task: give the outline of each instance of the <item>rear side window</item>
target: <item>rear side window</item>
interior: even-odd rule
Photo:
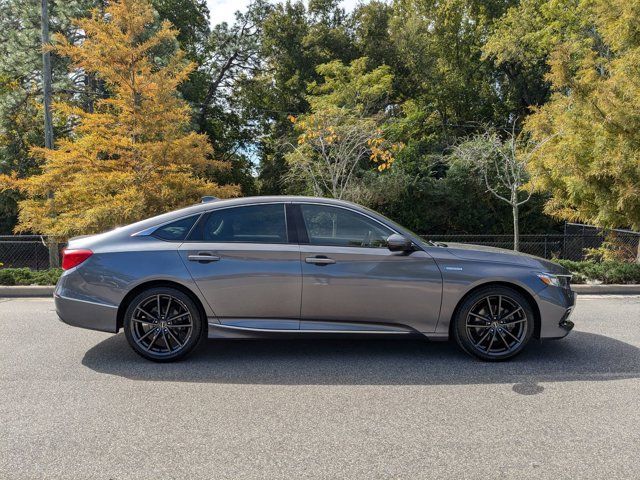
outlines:
[[[193,215],[195,216],[186,217],[160,227],[154,231],[153,236],[160,239],[170,241],[184,241],[197,219],[199,215]]]
[[[216,242],[272,243],[287,243],[286,225],[284,204],[265,204],[230,208],[213,211],[200,222],[189,239],[193,241]]]

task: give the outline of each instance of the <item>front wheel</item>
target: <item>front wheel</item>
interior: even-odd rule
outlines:
[[[165,287],[157,287],[142,292],[133,299],[125,312],[124,327],[127,340],[136,353],[149,360],[160,362],[168,362],[182,358],[191,352],[199,343],[206,331],[203,320],[198,308],[188,295],[176,289]]]
[[[491,286],[478,290],[463,300],[453,321],[452,333],[459,346],[466,352],[483,360],[494,361],[506,360],[520,353],[531,339],[534,329],[534,313],[528,300],[521,294],[515,290],[507,287]]]

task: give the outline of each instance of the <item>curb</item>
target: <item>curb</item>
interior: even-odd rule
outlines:
[[[598,284],[578,284],[570,286],[577,294],[606,295],[640,295],[640,284],[612,284],[608,285]],[[52,297],[54,292],[55,286],[0,286],[0,298],[17,298],[40,297]]]
[[[0,297],[11,298],[16,297],[20,298],[31,297],[52,297],[54,292],[55,286],[41,286],[31,285],[29,286],[0,286]]]
[[[579,294],[610,295],[640,295],[640,284],[606,284],[608,285],[600,284],[575,284],[571,286],[572,290]]]

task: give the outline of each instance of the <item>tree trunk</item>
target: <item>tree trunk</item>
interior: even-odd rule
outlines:
[[[59,254],[58,243],[54,237],[48,237],[46,243],[47,243],[49,258],[49,268],[56,268],[60,266],[60,261]]]
[[[513,225],[514,245],[514,250],[519,252],[519,208],[517,203],[512,204],[513,220]]]

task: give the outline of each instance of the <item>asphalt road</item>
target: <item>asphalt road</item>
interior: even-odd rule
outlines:
[[[463,355],[452,345],[409,340],[213,340],[188,360],[177,364],[157,365],[139,358],[128,348],[123,334],[112,335],[73,328],[58,322],[51,299],[0,299],[0,478],[7,479],[142,479],[363,478],[470,478],[516,478],[583,479],[640,478],[640,297],[580,298],[574,317],[577,327],[567,339],[534,344],[514,361],[498,364],[481,363]]]

